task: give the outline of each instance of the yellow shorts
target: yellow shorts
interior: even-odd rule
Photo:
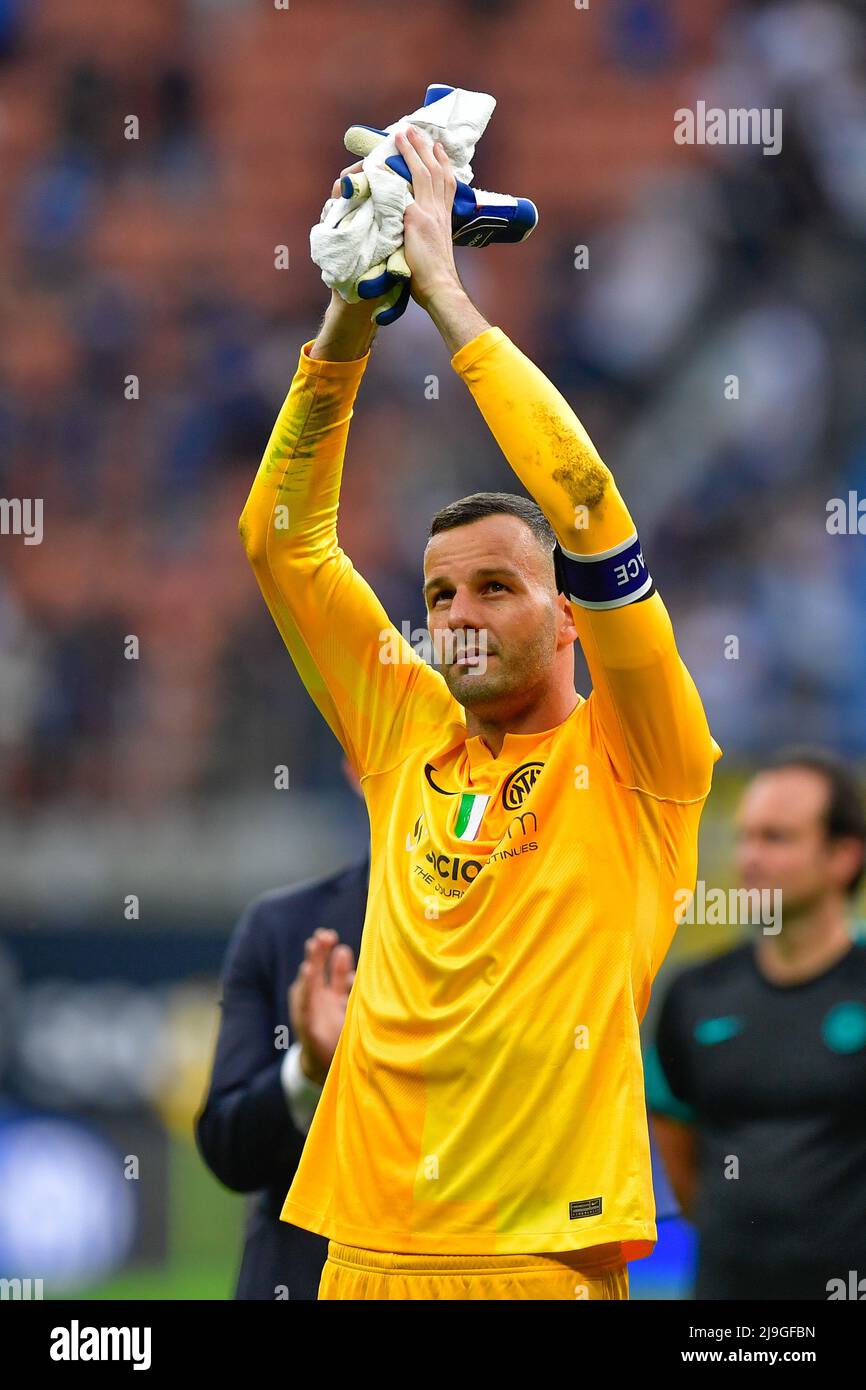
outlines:
[[[328,1257],[321,1277],[318,1300],[628,1300],[628,1272],[617,1244],[562,1254],[485,1256],[421,1256],[375,1252],[329,1242]]]

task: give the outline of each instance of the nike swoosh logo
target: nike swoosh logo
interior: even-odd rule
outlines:
[[[432,764],[428,763],[424,767],[425,776],[429,785],[437,792],[444,795],[454,795],[458,793],[454,791],[447,791],[437,786],[433,780],[432,775],[434,769]]]

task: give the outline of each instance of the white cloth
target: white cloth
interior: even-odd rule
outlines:
[[[323,1087],[309,1079],[304,1073],[301,1067],[301,1042],[294,1042],[283,1060],[280,1071],[282,1085],[292,1119],[300,1132],[308,1133]]]
[[[329,199],[324,206],[319,223],[310,232],[311,256],[328,288],[336,289],[347,302],[359,302],[356,283],[371,267],[382,263],[403,244],[403,213],[414,197],[408,182],[385,165],[386,158],[398,153],[393,136],[396,131],[405,131],[410,125],[442,144],[459,180],[470,185],[473,177],[471,158],[497,103],[491,95],[456,88],[451,92],[386,127],[388,134],[364,159],[362,167],[370,186],[370,196],[363,199]]]

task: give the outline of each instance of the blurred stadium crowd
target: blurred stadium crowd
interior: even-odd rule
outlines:
[[[364,850],[366,818],[342,777],[339,748],[294,673],[241,551],[235,525],[304,341],[314,336],[328,296],[309,258],[308,232],[347,156],[341,134],[354,121],[383,126],[415,108],[432,80],[491,92],[499,103],[473,163],[477,186],[531,196],[540,208],[540,228],[525,246],[458,252],[458,267],[478,306],[550,374],[574,406],[621,483],[725,758],[717,770],[702,834],[702,875],[724,883],[732,775],[781,741],[815,739],[859,760],[866,756],[866,567],[862,537],[827,532],[827,501],[866,492],[866,64],[861,0],[589,0],[455,0],[398,10],[380,0],[146,0],[0,0],[0,499],[44,499],[43,542],[0,534],[0,1264],[75,1285],[136,1263],[159,1273],[112,1287],[112,1296],[224,1297],[234,1277],[238,1212],[192,1151],[192,1117],[205,1085],[224,932],[241,906],[260,890],[340,868]],[[432,512],[469,491],[516,486],[425,315],[413,305],[397,326],[380,331],[349,436],[339,539],[397,623],[421,630],[420,560]],[[758,147],[676,145],[674,112],[696,104],[783,110],[782,152],[770,157]],[[729,929],[680,931],[671,959],[731,945]],[[149,1178],[134,1199],[115,1158],[140,1153]],[[276,764],[290,770],[290,795],[274,790]]]
[[[0,787],[5,823],[83,824],[93,812],[133,822],[272,796],[274,763],[287,764],[293,788],[338,800],[343,793],[337,746],[294,673],[240,551],[235,524],[304,340],[314,336],[327,294],[308,258],[308,231],[347,156],[341,134],[353,120],[384,125],[418,105],[430,80],[490,90],[499,104],[474,161],[476,185],[532,196],[541,226],[525,247],[460,252],[457,264],[478,306],[551,374],[586,424],[639,520],[647,553],[729,767],[789,738],[814,738],[857,757],[866,753],[861,694],[866,684],[866,565],[861,537],[827,533],[827,500],[866,486],[866,399],[863,395],[866,225],[866,75],[861,7],[832,0],[746,4],[717,0],[594,0],[587,11],[553,0],[394,8],[376,0],[293,0],[285,12],[262,0],[78,0],[70,5],[0,0],[0,248],[5,268],[0,299],[0,496],[44,499],[44,541],[37,547],[5,535],[0,546]],[[431,513],[453,497],[514,483],[426,317],[413,305],[401,323],[379,334],[350,435],[339,539],[397,623],[423,626],[419,564]],[[783,148],[676,146],[673,112],[700,99],[709,105],[783,108]],[[140,659],[125,659],[127,636],[139,638]],[[285,245],[290,269],[275,269],[275,248]],[[575,266],[577,247],[588,247],[588,269]]]

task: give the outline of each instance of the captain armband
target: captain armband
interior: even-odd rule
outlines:
[[[566,550],[556,543],[553,552],[554,565],[558,591],[563,593],[572,601],[585,608],[597,610],[614,609],[640,600],[649,596],[653,589],[653,582],[645,563],[639,539],[636,531],[632,536],[611,549],[594,554],[578,555]]]

